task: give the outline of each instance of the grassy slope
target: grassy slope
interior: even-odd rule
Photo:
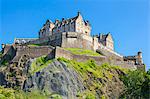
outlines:
[[[86,62],[77,62],[73,60],[68,60],[64,58],[58,58],[58,60],[67,64],[69,68],[73,68],[80,74],[83,79],[84,84],[88,87],[88,89],[84,91],[86,92],[80,93],[76,96],[81,99],[84,97],[86,97],[88,99],[95,99],[96,97],[96,90],[101,90],[101,88],[105,87],[104,83],[100,82],[99,79],[104,80],[107,82],[112,81],[113,77],[118,77],[118,76],[117,72],[116,74],[112,71],[116,71],[117,70],[122,72],[125,73],[129,70],[121,68],[118,66],[110,66],[110,65],[106,63],[101,66],[96,65],[94,61],[92,60],[90,60]],[[104,98],[105,96],[106,95],[101,95],[101,98]]]
[[[27,46],[43,46],[40,44],[30,44]]]
[[[76,95],[78,99],[93,99],[97,98],[97,90],[99,94],[104,88],[108,89],[107,90],[106,92],[108,92],[109,89],[106,88],[108,88],[110,87],[112,83],[117,83],[113,81],[113,79],[114,77],[119,78],[121,74],[122,75],[121,78],[124,83],[124,84],[126,87],[125,93],[123,95],[124,98],[128,96],[128,97],[132,97],[134,99],[138,98],[140,95],[145,97],[149,97],[148,93],[150,92],[150,90],[147,89],[150,84],[149,85],[150,79],[150,72],[148,76],[146,73],[138,71],[130,71],[126,69],[124,69],[118,66],[112,66],[106,63],[105,63],[101,66],[96,65],[94,61],[93,60],[89,60],[86,62],[78,62],[73,60],[69,60],[64,58],[58,58],[57,60],[64,63],[69,67],[67,68],[72,68],[78,73],[79,73],[82,78],[83,82],[87,89],[83,92],[78,92],[78,94]],[[20,91],[14,90],[10,88],[6,88],[0,87],[0,99],[47,99],[47,97],[52,97],[55,99],[62,99],[60,95],[54,94],[47,94],[37,91],[35,91],[27,93]],[[36,59],[36,60],[32,62],[30,72],[32,74],[41,70],[50,64],[53,60],[47,60],[45,56],[43,56]],[[107,95],[107,93],[106,93],[104,92],[98,95],[102,99],[106,99]],[[106,87],[109,83],[111,81],[110,86]],[[134,88],[136,88],[139,90],[134,90]],[[141,91],[145,92],[141,94]],[[124,74],[129,74],[125,76],[124,75]],[[133,93],[134,91],[134,95]]]
[[[31,92],[24,92],[20,90],[15,90],[11,88],[5,88],[1,86],[0,87],[0,99],[48,99],[48,97],[51,97],[53,99],[62,99],[62,97],[60,95],[56,94],[50,94],[46,95],[46,94],[41,92],[37,90],[35,90]]]
[[[64,48],[64,49],[69,51],[73,53],[73,54],[82,55],[96,56],[100,56],[100,54],[91,50],[84,49],[76,48]]]
[[[39,57],[34,60],[31,65],[31,67],[29,71],[31,74],[35,74],[34,73],[39,71],[48,66],[48,64],[49,64],[53,61],[51,60],[47,60],[45,56],[41,56],[43,57]]]

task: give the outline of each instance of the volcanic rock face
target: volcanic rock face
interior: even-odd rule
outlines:
[[[28,91],[35,89],[39,89],[45,92],[55,93],[60,95],[64,98],[71,99],[75,98],[77,94],[80,90],[81,93],[84,89],[84,86],[82,80],[82,79],[79,74],[72,69],[66,67],[68,66],[63,63],[56,60],[55,60],[45,68],[40,71],[35,73],[32,75],[25,81],[23,90]]]
[[[64,99],[86,99],[87,97],[90,99],[94,99],[88,97],[95,97],[96,99],[100,99],[104,97],[107,98],[112,99],[119,98],[119,96],[122,92],[124,90],[124,86],[122,81],[119,78],[120,75],[124,75],[124,72],[119,69],[115,68],[115,69],[107,67],[101,68],[100,70],[98,66],[94,67],[94,63],[91,68],[90,66],[80,67],[81,64],[75,61],[72,65],[66,62],[55,59],[52,60],[51,63],[46,64],[44,68],[39,69],[39,70],[32,73],[31,74],[32,63],[37,60],[35,59],[30,59],[26,56],[27,57],[23,56],[17,64],[10,64],[12,65],[5,67],[3,72],[2,70],[0,73],[1,80],[0,78],[0,84],[7,87],[18,88],[23,90],[26,92],[30,92],[35,90],[39,90],[43,93],[50,95],[56,94],[59,95]],[[100,74],[98,73],[99,71],[101,75],[100,76],[96,76]],[[72,66],[76,64],[77,67]],[[99,69],[98,71],[97,70],[93,68],[95,68]],[[34,65],[37,67],[38,65],[39,64]],[[72,61],[67,60],[70,62]],[[92,74],[95,73],[97,74]]]

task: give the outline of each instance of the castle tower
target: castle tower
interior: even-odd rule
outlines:
[[[142,52],[140,50],[137,54],[137,63],[139,64],[143,64],[142,56]]]

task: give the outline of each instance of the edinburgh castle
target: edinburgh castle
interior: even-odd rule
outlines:
[[[139,69],[145,70],[144,69],[144,65],[142,57],[142,52],[138,52],[137,55],[133,56],[124,56],[117,53],[114,48],[114,40],[111,34],[110,33],[104,34],[100,34],[93,36],[91,36],[91,30],[92,28],[90,22],[84,19],[81,14],[79,11],[76,16],[72,18],[68,18],[68,19],[63,18],[60,20],[56,19],[55,22],[50,21],[52,20],[47,20],[46,22],[43,26],[39,31],[38,33],[39,37],[37,38],[29,39],[31,38],[15,38],[14,43],[10,45],[6,44],[2,44],[2,47],[3,57],[0,62],[1,63],[8,59],[10,64],[17,63],[18,65],[18,61],[24,56],[28,56],[30,58],[35,58],[39,57],[43,55],[47,55],[49,58],[54,59],[52,58],[62,57],[79,61],[85,61],[89,59],[91,59],[95,60],[97,64],[108,63],[120,66],[124,68]],[[99,56],[77,55],[76,55],[64,49],[66,48],[77,48],[91,50],[93,51],[102,54]],[[40,45],[38,46],[29,46],[31,45]]]

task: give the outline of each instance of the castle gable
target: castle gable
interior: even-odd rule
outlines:
[[[108,49],[113,50],[114,50],[114,42],[111,34],[110,33],[106,34],[100,34],[98,37],[99,44],[100,42],[102,45],[107,47]]]
[[[105,39],[108,41],[113,42],[113,39],[111,34],[109,33],[108,33]]]
[[[83,19],[82,14],[81,16],[80,12],[78,12],[77,16],[76,16],[72,18],[66,19],[62,18],[62,20],[60,20],[56,19],[54,23],[52,21],[48,20],[46,22],[42,28],[40,30],[39,34],[39,38],[42,38],[47,37],[54,34],[65,32],[75,32],[82,33],[88,35],[90,35],[91,29],[89,22],[84,20]]]

